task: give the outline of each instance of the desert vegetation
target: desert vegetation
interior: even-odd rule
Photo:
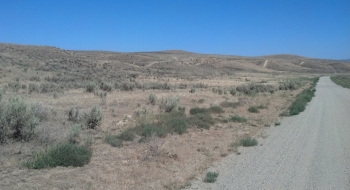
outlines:
[[[289,106],[306,92],[314,92],[314,86],[310,80],[309,73],[300,75],[283,73],[278,70],[267,70],[251,63],[248,69],[227,57],[208,58],[210,56],[173,52],[124,54],[105,52],[89,52],[69,51],[48,47],[6,46],[0,50],[0,140],[2,153],[0,159],[0,174],[7,177],[10,183],[4,184],[4,188],[13,189],[16,180],[6,171],[16,171],[29,181],[20,183],[28,189],[57,188],[43,181],[44,175],[57,175],[59,180],[52,184],[65,184],[67,188],[96,189],[102,186],[117,189],[111,184],[120,184],[125,189],[176,189],[189,184],[192,179],[203,174],[211,163],[237,151],[229,142],[237,142],[238,146],[255,145],[255,138],[264,127],[277,121],[280,113],[286,110],[288,115],[293,114]],[[208,176],[207,182],[212,184],[217,178],[217,174]],[[218,63],[214,66],[206,62],[212,59]],[[246,137],[251,137],[250,142],[240,141]],[[172,62],[174,55],[181,61]],[[74,179],[74,183],[69,180],[70,176]]]
[[[345,88],[350,88],[350,76],[348,75],[337,75],[335,76],[331,76],[331,80],[335,83]]]

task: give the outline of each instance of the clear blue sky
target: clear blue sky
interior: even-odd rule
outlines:
[[[0,0],[0,42],[37,45],[47,45],[72,50],[105,50],[123,52],[152,51],[178,49],[201,53],[222,54],[252,56],[275,54],[293,54],[316,58],[339,59],[350,59],[350,0],[225,0],[124,0],[120,1],[92,0]]]

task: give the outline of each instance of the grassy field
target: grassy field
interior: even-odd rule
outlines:
[[[335,76],[331,76],[331,80],[335,83],[345,88],[350,88],[350,76],[348,75],[337,75]]]

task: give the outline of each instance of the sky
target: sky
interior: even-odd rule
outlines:
[[[102,0],[0,0],[0,42],[20,44],[53,46],[69,50],[101,50],[121,52],[138,52],[168,50],[182,50],[199,53],[250,56],[256,56],[278,54],[293,54],[312,58],[335,59],[350,59],[350,0]]]

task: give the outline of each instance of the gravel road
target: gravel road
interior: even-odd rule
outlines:
[[[303,190],[301,189],[320,190],[324,189],[331,190],[350,190],[350,90],[339,86],[333,83],[329,77],[321,77],[316,87],[316,95],[308,105],[305,111],[296,116],[283,118],[280,126],[272,127],[265,129],[268,136],[266,139],[259,139],[259,146],[254,147],[240,148],[241,155],[232,154],[208,170],[218,172],[219,176],[216,182],[212,184],[204,183],[200,180],[194,181],[189,189],[247,189],[251,190],[264,189],[292,189]]]

